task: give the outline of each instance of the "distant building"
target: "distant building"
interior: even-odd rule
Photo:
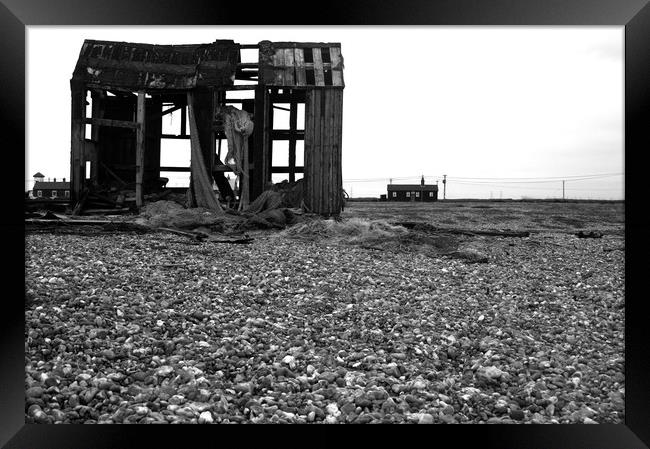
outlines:
[[[35,182],[32,191],[32,197],[36,199],[70,199],[70,182],[66,182],[65,178],[58,182],[56,178],[52,181],[45,181],[44,175],[39,172],[32,176]]]
[[[420,184],[391,184],[387,185],[387,201],[420,201],[424,202],[437,201],[438,197],[438,184],[425,184],[423,176]]]

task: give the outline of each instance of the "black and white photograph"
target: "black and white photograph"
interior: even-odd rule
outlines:
[[[26,26],[24,422],[44,424],[619,424],[625,423],[625,177],[624,26],[40,26]]]

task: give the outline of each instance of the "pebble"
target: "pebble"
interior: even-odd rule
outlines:
[[[419,420],[418,419],[418,424],[433,424],[434,422],[434,416],[428,413],[423,413],[422,415],[421,413]]]
[[[26,390],[26,397],[31,398],[37,398],[42,396],[44,392],[44,388],[37,386],[33,386],[35,387],[31,387]]]
[[[331,403],[326,406],[326,410],[328,415],[337,416],[341,414],[337,404],[335,403]]]
[[[338,423],[338,422],[337,418],[331,415],[329,415],[325,418],[325,422],[328,424],[334,424]]]
[[[511,410],[510,414],[509,415],[512,419],[520,421],[524,419],[525,415],[523,411],[521,410]]]
[[[199,415],[198,422],[200,424],[210,424],[214,422],[214,420],[210,411],[204,411]]]
[[[624,398],[622,356],[615,360],[623,312],[607,301],[621,301],[620,291],[610,300],[595,291],[621,288],[616,270],[592,265],[592,240],[581,240],[579,252],[542,244],[533,250],[546,258],[536,296],[513,273],[512,259],[522,280],[537,272],[536,259],[523,258],[521,239],[496,240],[485,249],[498,265],[475,266],[456,259],[437,260],[415,253],[405,258],[390,256],[349,245],[345,251],[280,239],[269,246],[264,238],[231,254],[240,269],[229,273],[202,251],[187,252],[177,236],[111,234],[101,233],[90,239],[55,233],[28,235],[29,265],[25,284],[36,304],[26,306],[26,404],[29,421],[42,410],[55,422],[200,422],[207,411],[215,422],[270,421],[341,422],[484,422],[494,415],[502,421],[614,422],[622,419]],[[572,263],[591,267],[590,287],[575,288],[557,273],[570,260],[555,260],[568,254]],[[150,269],[131,255],[147,251],[153,263],[183,258],[183,268]],[[377,266],[387,267],[387,276],[375,277],[375,284],[359,281]],[[105,274],[83,261],[96,259],[99,250],[108,270]],[[362,283],[362,290],[339,301],[342,287]],[[572,248],[575,238],[554,233],[553,240]],[[39,283],[53,275],[71,285]],[[254,302],[256,289],[261,288],[268,304]],[[485,303],[485,278],[490,280],[489,296],[495,300]],[[582,339],[585,329],[594,329],[595,338]],[[282,274],[266,276],[272,263]],[[531,381],[539,388],[528,393],[524,387]],[[129,282],[118,263],[128,266]],[[305,294],[298,299],[292,295],[301,287]],[[597,413],[580,413],[589,404]],[[60,289],[71,292],[68,300],[62,297]],[[439,270],[443,262],[449,273],[443,275]],[[307,255],[315,263],[303,264]],[[439,267],[429,271],[428,262]],[[513,401],[524,410],[515,411]],[[297,267],[306,269],[294,276]]]

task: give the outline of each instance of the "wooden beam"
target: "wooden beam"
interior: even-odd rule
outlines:
[[[258,87],[257,86],[256,84],[252,84],[248,85],[237,85],[227,86],[220,89],[227,91],[248,90],[254,90]]]
[[[315,42],[293,42],[280,41],[276,42],[272,42],[274,49],[285,48],[316,48],[341,47],[340,43]]]
[[[330,50],[332,81],[332,85],[337,86],[343,86],[342,69],[342,60],[340,52],[340,48],[332,47]]]
[[[189,135],[183,135],[165,134],[161,134],[161,138],[164,139],[182,139],[186,140],[191,138],[190,137]]]
[[[187,116],[187,109],[186,107],[182,107],[181,112],[181,124],[180,128],[181,130],[180,135],[185,136],[187,136],[186,126]]]
[[[184,167],[166,166],[161,166],[160,169],[161,173],[162,171],[169,172],[190,172],[192,168],[188,167]]]
[[[144,168],[145,136],[145,91],[138,91],[137,104],[136,121],[139,126],[136,130],[136,206],[139,208],[144,205],[144,195],[142,187]]]
[[[80,201],[85,181],[84,140],[85,140],[85,127],[83,121],[85,117],[85,106],[86,88],[82,84],[71,82],[71,157],[70,161],[71,201],[73,204]]]
[[[136,129],[139,125],[135,122],[131,122],[127,121],[117,120],[98,118],[85,118],[82,120],[84,124],[90,124],[96,126],[120,127],[125,128]]]
[[[313,48],[314,73],[316,86],[323,86],[325,85],[324,81],[324,77],[322,57],[320,48]]]
[[[292,168],[287,166],[273,166],[271,169],[271,173],[289,173],[289,175],[292,171]],[[293,167],[294,174],[295,173],[304,173],[304,167]]]
[[[304,50],[300,48],[295,48],[294,51],[295,73],[296,76],[295,81],[296,86],[306,86],[306,77],[304,55]]]
[[[290,113],[289,154],[289,182],[295,182],[296,155],[296,141],[297,119],[297,103],[293,101],[290,105]]]
[[[174,112],[182,108],[185,108],[185,105],[177,105],[164,110],[160,115],[161,117]],[[151,118],[158,118],[155,116]]]
[[[270,133],[273,140],[291,140],[292,138],[295,140],[303,140],[305,135],[304,130],[297,131],[297,130],[293,133],[289,130],[274,130]]]

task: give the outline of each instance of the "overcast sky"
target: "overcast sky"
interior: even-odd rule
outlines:
[[[69,178],[70,146],[70,97],[69,82],[84,39],[110,40],[162,44],[204,43],[227,38],[245,45],[262,40],[340,42],[344,58],[343,161],[344,188],[355,197],[386,194],[386,183],[416,183],[423,174],[428,184],[447,176],[446,198],[533,198],[562,197],[562,179],[566,179],[566,198],[623,199],[624,105],[623,27],[251,27],[60,27],[28,26],[27,31],[27,108],[26,189],[32,188],[32,175],[39,170],[48,178]],[[162,160],[189,160],[189,142],[173,141],[165,145]],[[165,127],[174,126],[173,118],[168,118]]]

